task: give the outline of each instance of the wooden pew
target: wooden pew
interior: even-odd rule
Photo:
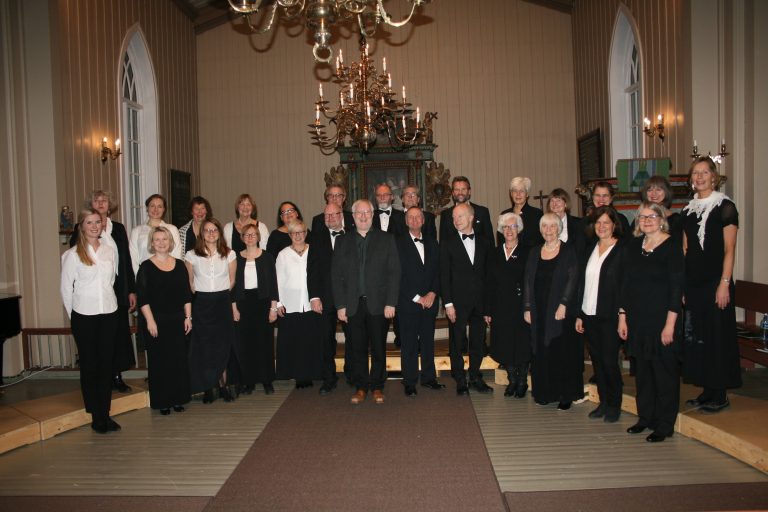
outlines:
[[[768,285],[754,282],[737,280],[736,285],[736,293],[735,306],[744,309],[746,321],[738,326],[757,334],[759,331],[760,313],[768,312]],[[768,367],[768,353],[757,351],[763,346],[761,341],[738,336],[737,339],[742,360],[742,368],[754,368],[755,363]]]

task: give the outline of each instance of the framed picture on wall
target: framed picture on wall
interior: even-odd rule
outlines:
[[[578,138],[577,143],[578,147],[579,169],[579,183],[583,184],[590,180],[600,178],[605,176],[603,168],[602,145],[600,129],[598,128],[593,131],[586,134]]]
[[[393,195],[393,204],[397,209],[402,209],[401,192],[406,186],[415,184],[415,169],[409,162],[399,161],[391,162],[371,162],[364,164],[362,176],[362,187],[363,197],[371,200],[375,204],[375,188],[377,184],[386,183],[391,187]]]
[[[171,214],[171,223],[180,227],[187,223],[190,219],[189,205],[191,198],[191,174],[180,170],[170,169],[169,206]]]

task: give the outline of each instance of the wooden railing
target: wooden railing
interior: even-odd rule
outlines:
[[[23,357],[25,370],[31,370],[49,367],[67,369],[78,369],[77,348],[73,338],[71,328],[67,327],[45,327],[43,328],[22,328],[22,335]],[[136,327],[132,325],[131,330],[134,354],[137,362],[137,368],[145,367],[140,361],[136,341]]]

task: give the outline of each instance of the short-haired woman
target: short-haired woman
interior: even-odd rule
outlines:
[[[669,233],[678,240],[682,240],[682,224],[683,218],[681,214],[671,210],[674,195],[670,184],[666,177],[656,175],[649,178],[641,189],[641,200],[645,203],[653,203],[658,204],[664,207],[669,228]],[[633,221],[633,229],[636,225],[636,221]]]
[[[538,226],[543,213],[541,209],[531,206],[528,201],[532,184],[531,179],[527,177],[515,177],[510,182],[509,189],[509,193],[512,203],[512,207],[500,213],[510,213],[518,214],[526,226]],[[537,229],[529,229],[521,233],[519,240],[521,245],[527,250],[543,242],[540,234]],[[501,245],[504,241],[504,237],[501,233],[497,233],[497,245]]]
[[[187,337],[192,329],[192,296],[187,268],[182,261],[173,256],[175,243],[172,233],[166,226],[157,226],[151,229],[148,245],[148,252],[151,256],[140,265],[137,277],[138,304],[143,318],[139,323],[142,336],[145,341],[149,358],[148,369],[150,408],[160,410],[162,415],[169,415],[172,407],[175,412],[183,412],[190,399],[190,385],[187,346]]]
[[[245,226],[252,224],[256,225],[259,233],[259,248],[266,249],[269,235],[269,231],[265,224],[258,220],[258,209],[256,204],[252,197],[248,194],[240,194],[235,202],[235,212],[236,220],[228,223],[224,225],[224,235],[225,241],[229,247],[237,253],[239,253],[246,248],[241,237]]]
[[[182,250],[179,231],[174,225],[166,223],[163,218],[167,208],[166,198],[159,194],[153,194],[146,199],[145,204],[148,216],[148,221],[144,224],[136,226],[132,229],[129,242],[132,263],[134,272],[137,273],[141,263],[150,258],[151,254],[149,251],[151,244],[150,235],[154,227],[161,226],[165,227],[169,232],[172,238],[173,246],[171,256],[177,259],[182,259]]]
[[[78,348],[81,389],[86,412],[92,415],[92,429],[100,434],[120,430],[120,426],[109,416],[111,401],[111,385],[113,353],[118,332],[119,309],[113,286],[116,274],[117,252],[108,244],[102,242],[102,217],[100,212],[92,208],[81,210],[77,227],[79,235],[75,244],[61,256],[62,268],[60,288],[63,303],[71,322],[72,333]]]

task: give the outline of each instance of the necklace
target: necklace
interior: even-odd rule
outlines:
[[[558,239],[557,241],[553,246],[551,249],[547,243],[544,244],[544,249],[550,252],[553,252],[558,249],[560,245],[560,241]]]
[[[291,246],[294,251],[295,252],[300,256],[302,256],[306,250],[307,246],[306,244],[301,250],[296,249],[295,247]]]

